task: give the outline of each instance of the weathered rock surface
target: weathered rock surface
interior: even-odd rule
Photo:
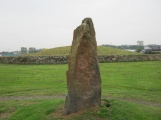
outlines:
[[[82,24],[74,30],[74,35],[70,53],[68,64],[67,77],[68,95],[66,96],[66,100],[64,110],[64,114],[68,114],[71,113],[76,112],[87,107],[100,106],[101,104],[101,82],[100,73],[97,56],[97,45],[95,36],[95,32],[93,23],[91,18],[85,18],[82,22]]]

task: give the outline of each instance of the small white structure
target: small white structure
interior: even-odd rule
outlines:
[[[34,47],[29,47],[29,53],[33,53],[36,52],[36,48]]]
[[[161,46],[159,45],[146,45],[145,47],[144,45],[144,50],[149,50],[156,51],[160,51],[161,50]]]
[[[21,54],[27,54],[27,48],[25,47],[21,47]]]
[[[145,45],[147,46],[144,46],[144,50],[151,50],[151,47],[149,45]]]
[[[143,46],[143,43],[145,42],[141,41],[137,41],[137,45],[142,46]]]

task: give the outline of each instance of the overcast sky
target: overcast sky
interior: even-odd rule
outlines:
[[[91,17],[94,23],[94,28],[95,26],[97,44],[100,45],[104,44],[121,45],[135,45],[138,40],[144,41],[144,45],[151,44],[157,44],[161,45],[161,0],[0,0],[0,51],[11,51],[20,50],[20,47],[25,47],[48,48],[52,48],[62,46],[67,46],[71,45],[73,36],[73,31],[76,27],[80,25],[82,20],[86,17]]]

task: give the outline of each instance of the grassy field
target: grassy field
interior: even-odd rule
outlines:
[[[72,47],[68,46],[64,46],[66,47],[59,47],[45,50],[40,52],[29,54],[25,54],[25,56],[50,56],[50,55],[52,56],[69,55],[70,49]],[[98,46],[97,49],[98,49],[97,51],[98,55],[136,55],[139,53],[127,51],[115,48],[100,46]]]
[[[161,61],[151,61],[149,62],[133,62],[111,63],[104,63],[100,64],[100,68],[102,81],[102,98],[105,104],[100,108],[94,109],[89,109],[81,114],[72,115],[71,117],[67,116],[61,115],[65,97],[67,93],[66,78],[65,73],[67,69],[67,64],[59,65],[18,65],[0,64],[0,119],[5,120],[9,119],[10,120],[41,120],[66,119],[81,120],[85,119],[90,120],[100,119],[121,120],[161,120]],[[106,107],[108,103],[111,107]]]

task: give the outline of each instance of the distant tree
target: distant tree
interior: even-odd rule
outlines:
[[[140,53],[140,52],[142,49],[141,48],[137,48],[136,51],[136,52]]]

